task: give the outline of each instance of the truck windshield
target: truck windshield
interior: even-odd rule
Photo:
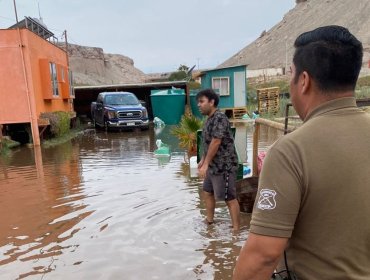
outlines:
[[[136,97],[131,95],[121,95],[115,94],[117,95],[109,95],[105,97],[105,103],[108,105],[135,105],[139,104],[139,103]]]

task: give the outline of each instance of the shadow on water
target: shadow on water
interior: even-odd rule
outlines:
[[[233,235],[230,227],[231,223],[225,206],[221,202],[216,209],[216,224],[211,226],[204,225],[205,206],[201,198],[201,180],[189,178],[189,166],[185,163],[183,150],[178,147],[178,140],[170,133],[171,127],[167,126],[160,130],[151,129],[147,131],[107,133],[103,131],[90,130],[73,141],[51,148],[18,148],[7,157],[0,159],[0,203],[2,208],[0,234],[0,273],[3,279],[70,279],[230,279],[237,255],[246,238],[250,215],[242,214],[243,227],[240,234]],[[237,126],[237,145],[241,160],[246,162],[252,159],[251,152],[252,126]],[[170,145],[171,157],[157,158],[154,153],[157,138]],[[273,132],[261,129],[261,149],[272,143],[279,135]]]

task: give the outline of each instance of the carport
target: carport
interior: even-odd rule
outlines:
[[[168,82],[157,82],[149,83],[127,84],[106,85],[94,86],[80,86],[74,87],[75,94],[74,105],[74,109],[77,115],[78,116],[91,118],[90,111],[91,102],[94,102],[100,92],[112,92],[125,91],[134,93],[138,99],[144,101],[148,110],[149,115],[150,119],[153,119],[152,107],[150,98],[151,90],[160,89],[169,89],[173,87],[185,90],[187,97],[186,99],[188,103],[188,99],[189,95],[187,85],[187,81],[172,81]]]

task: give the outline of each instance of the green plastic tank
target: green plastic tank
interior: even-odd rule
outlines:
[[[196,96],[199,91],[195,90],[191,90],[190,93],[190,104],[191,110],[193,115],[200,119],[204,118],[203,117],[203,116],[200,112],[197,103]]]
[[[186,97],[184,89],[167,89],[165,90],[151,90],[151,96],[150,94],[152,107],[154,117],[158,117],[167,125],[174,125],[180,122],[181,118],[185,111],[185,97]]]

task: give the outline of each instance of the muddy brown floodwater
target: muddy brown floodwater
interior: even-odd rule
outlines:
[[[227,208],[221,203],[216,208],[216,224],[211,226],[204,225],[205,206],[200,198],[201,180],[189,178],[189,167],[185,161],[183,152],[178,146],[178,141],[169,133],[170,127],[165,127],[161,132],[152,128],[148,131],[111,133],[91,130],[70,142],[51,148],[33,148],[21,147],[0,159],[0,254],[0,271],[1,279],[184,279],[231,279],[236,258],[248,234],[249,214],[242,214],[242,229],[238,235],[232,234]],[[252,140],[253,125],[238,125],[236,133],[236,142],[241,160],[252,162]],[[153,154],[157,138],[171,146],[171,157],[158,159]],[[272,129],[261,129],[261,149],[272,143],[281,134]]]

